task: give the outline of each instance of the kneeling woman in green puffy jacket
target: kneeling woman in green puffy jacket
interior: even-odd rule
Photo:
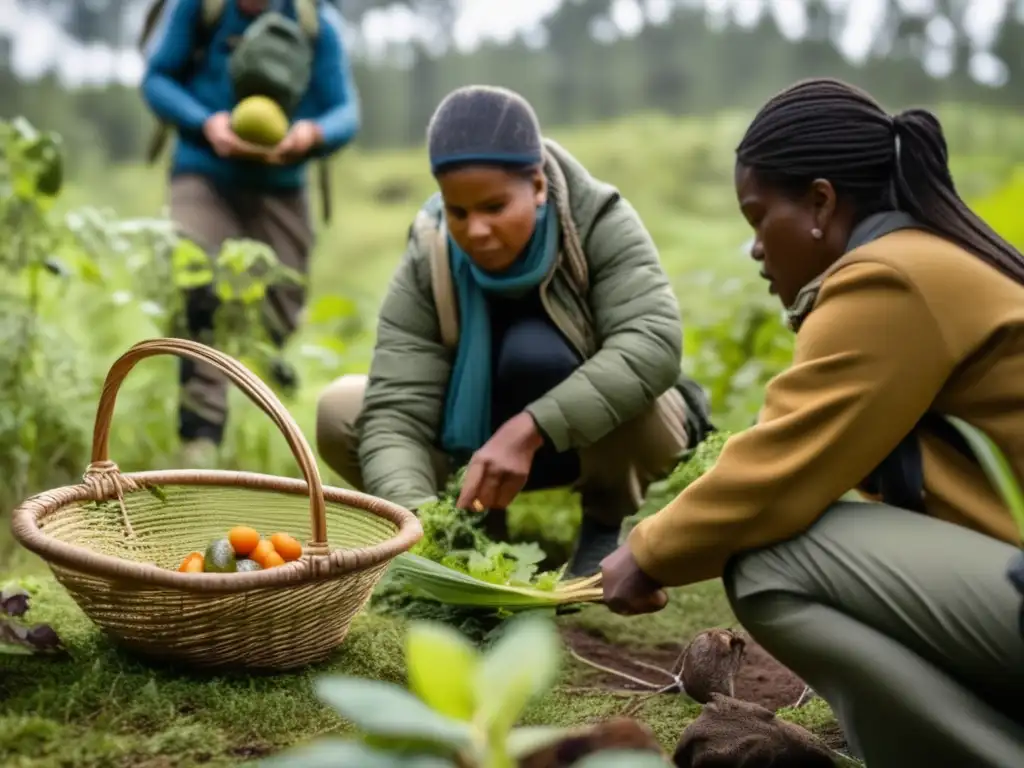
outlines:
[[[601,558],[615,549],[623,519],[637,510],[648,485],[671,470],[683,452],[700,442],[710,428],[703,393],[681,373],[681,323],[678,305],[651,238],[633,207],[611,186],[596,179],[562,147],[542,137],[533,109],[521,97],[504,89],[476,86],[455,90],[440,104],[427,130],[431,168],[441,190],[419,211],[380,312],[377,339],[369,376],[343,376],[321,394],[317,417],[317,447],[327,463],[354,487],[413,509],[435,497],[453,471],[469,462],[458,506],[485,513],[487,530],[497,539],[506,535],[505,510],[520,491],[573,486],[581,493],[584,520],[568,575],[579,576],[597,572]]]

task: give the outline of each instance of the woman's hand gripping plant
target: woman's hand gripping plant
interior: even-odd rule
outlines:
[[[490,541],[480,528],[480,514],[460,510],[456,505],[462,477],[460,472],[436,500],[423,505],[417,511],[424,529],[424,537],[411,551],[395,559],[386,584],[378,592],[378,599],[392,599],[390,593],[397,584],[404,594],[428,599],[445,605],[473,609],[491,609],[503,614],[524,610],[547,609],[603,600],[599,576],[561,582],[563,570],[540,572],[538,568],[546,555],[536,542],[511,544]],[[653,489],[643,510],[626,523],[630,526],[668,501],[711,467],[730,436],[727,431],[711,435],[680,463],[659,489]]]
[[[317,683],[318,696],[362,732],[360,739],[327,738],[264,762],[267,768],[313,768],[332,766],[439,768],[515,768],[524,758],[564,738],[571,731],[552,727],[514,727],[527,705],[553,687],[559,671],[561,645],[553,623],[536,617],[523,617],[510,623],[500,639],[484,655],[449,626],[428,622],[411,623],[405,642],[409,690],[391,683],[348,677],[327,677]],[[664,768],[669,764],[661,754],[637,751],[596,753],[575,765],[581,768],[609,767]]]
[[[479,526],[480,515],[456,508],[461,473],[452,481],[438,500],[422,505],[417,511],[424,529],[424,537],[411,551],[396,558],[389,573],[400,585],[405,593],[447,605],[496,610],[503,613],[537,609],[552,609],[561,605],[598,600],[601,596],[596,577],[561,582],[562,571],[539,572],[539,566],[546,556],[535,542],[514,544],[490,541]]]

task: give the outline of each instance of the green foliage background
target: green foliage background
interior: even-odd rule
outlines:
[[[15,546],[7,532],[7,510],[30,492],[76,482],[88,463],[95,409],[104,377],[115,359],[136,341],[168,332],[177,306],[173,285],[196,278],[195,252],[174,238],[164,217],[165,171],[129,165],[109,168],[103,177],[71,175],[59,197],[34,194],[37,169],[9,123],[0,132],[0,473],[0,577],[28,577],[40,621],[51,621],[76,651],[71,668],[18,660],[0,677],[0,699],[9,702],[11,715],[0,717],[0,762],[16,766],[234,764],[256,749],[272,750],[338,726],[312,696],[309,675],[279,680],[196,680],[150,669],[122,657],[104,641],[50,579],[44,565]],[[744,248],[751,234],[736,209],[732,188],[732,150],[750,114],[735,111],[701,119],[640,116],[590,127],[551,132],[596,175],[619,186],[646,220],[680,300],[685,336],[683,364],[710,392],[717,424],[724,430],[741,430],[755,419],[766,382],[789,363],[793,341]],[[312,293],[305,324],[286,352],[302,377],[302,387],[286,404],[310,438],[319,390],[341,373],[367,371],[374,337],[375,314],[418,205],[434,190],[422,147],[386,153],[348,152],[335,164],[336,216],[330,227],[321,229],[310,282]],[[992,135],[1024,135],[1024,119],[951,105],[940,114],[955,121],[969,113],[978,133],[951,139],[954,171],[960,190],[992,225],[1018,245],[1024,245],[1018,213],[1024,205],[1024,172],[1011,145],[992,147]],[[137,366],[119,396],[109,455],[127,471],[175,466],[176,360],[155,358]],[[670,612],[627,621],[589,610],[567,621],[631,648],[679,640],[706,626],[730,623],[730,614],[716,582],[674,593]],[[284,440],[253,406],[234,392],[224,466],[290,476],[299,474]],[[357,675],[401,681],[400,622],[377,614],[361,618],[334,669]],[[577,501],[564,492],[525,494],[513,509],[513,527],[520,537],[539,540],[555,558],[565,555],[578,518]],[[211,278],[234,287],[233,328],[253,328],[251,311],[266,281],[287,278],[271,271],[258,280],[238,282],[246,267],[267,257],[257,246],[239,242],[225,249]],[[613,697],[571,694],[563,686],[527,714],[528,722],[569,724],[622,707]],[[645,714],[668,744],[695,711],[684,702],[658,701]],[[711,445],[706,455],[653,490],[643,514],[656,510],[715,457]],[[259,371],[267,351],[259,334],[235,334],[221,341]],[[824,732],[831,726],[827,707],[786,714]],[[322,466],[327,481],[341,483]]]

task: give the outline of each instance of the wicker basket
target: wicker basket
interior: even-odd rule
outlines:
[[[81,484],[48,491],[27,499],[13,513],[12,530],[19,543],[41,556],[86,614],[121,646],[143,655],[207,668],[292,669],[325,659],[345,639],[354,616],[362,609],[393,558],[413,546],[424,533],[414,514],[392,503],[356,492],[323,487],[313,452],[295,422],[267,386],[239,362],[199,343],[167,338],[140,342],[115,362],[106,379],[96,415],[91,462]],[[248,395],[282,430],[306,481],[242,472],[181,470],[123,473],[108,458],[108,439],[117,393],[125,377],[140,360],[163,353],[187,357],[215,366]],[[250,525],[265,535],[281,530],[307,542],[301,559],[267,570],[239,573],[183,573],[176,570],[187,553],[203,550],[212,539],[224,537],[234,525]]]

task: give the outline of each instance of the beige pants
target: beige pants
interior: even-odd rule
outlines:
[[[242,190],[226,190],[216,187],[206,177],[189,174],[174,177],[170,189],[171,216],[181,235],[196,242],[211,258],[216,256],[226,240],[243,238],[257,240],[270,246],[281,264],[304,275],[308,274],[309,254],[314,240],[305,190],[271,195]],[[181,368],[180,434],[183,439],[210,437],[219,443],[227,416],[227,381],[219,372],[204,364],[184,361]],[[264,306],[266,326],[273,340],[280,345],[294,333],[306,296],[305,287],[290,285],[274,285],[268,291]],[[212,291],[204,288],[189,292],[186,299],[187,336],[198,342],[213,344],[213,315],[217,302]]]
[[[686,405],[679,391],[673,387],[662,395],[653,406],[637,417],[614,430],[601,440],[580,451],[581,476],[576,487],[580,492],[584,515],[615,526],[639,508],[651,483],[666,476],[676,465],[689,443],[686,431]],[[359,438],[355,425],[362,406],[367,380],[365,375],[347,375],[339,378],[326,388],[318,401],[316,421],[316,439],[319,453],[326,463],[356,490],[373,491],[364,487],[358,454]],[[440,491],[455,468],[449,456],[439,449],[431,448],[431,454],[436,476],[436,489]]]

